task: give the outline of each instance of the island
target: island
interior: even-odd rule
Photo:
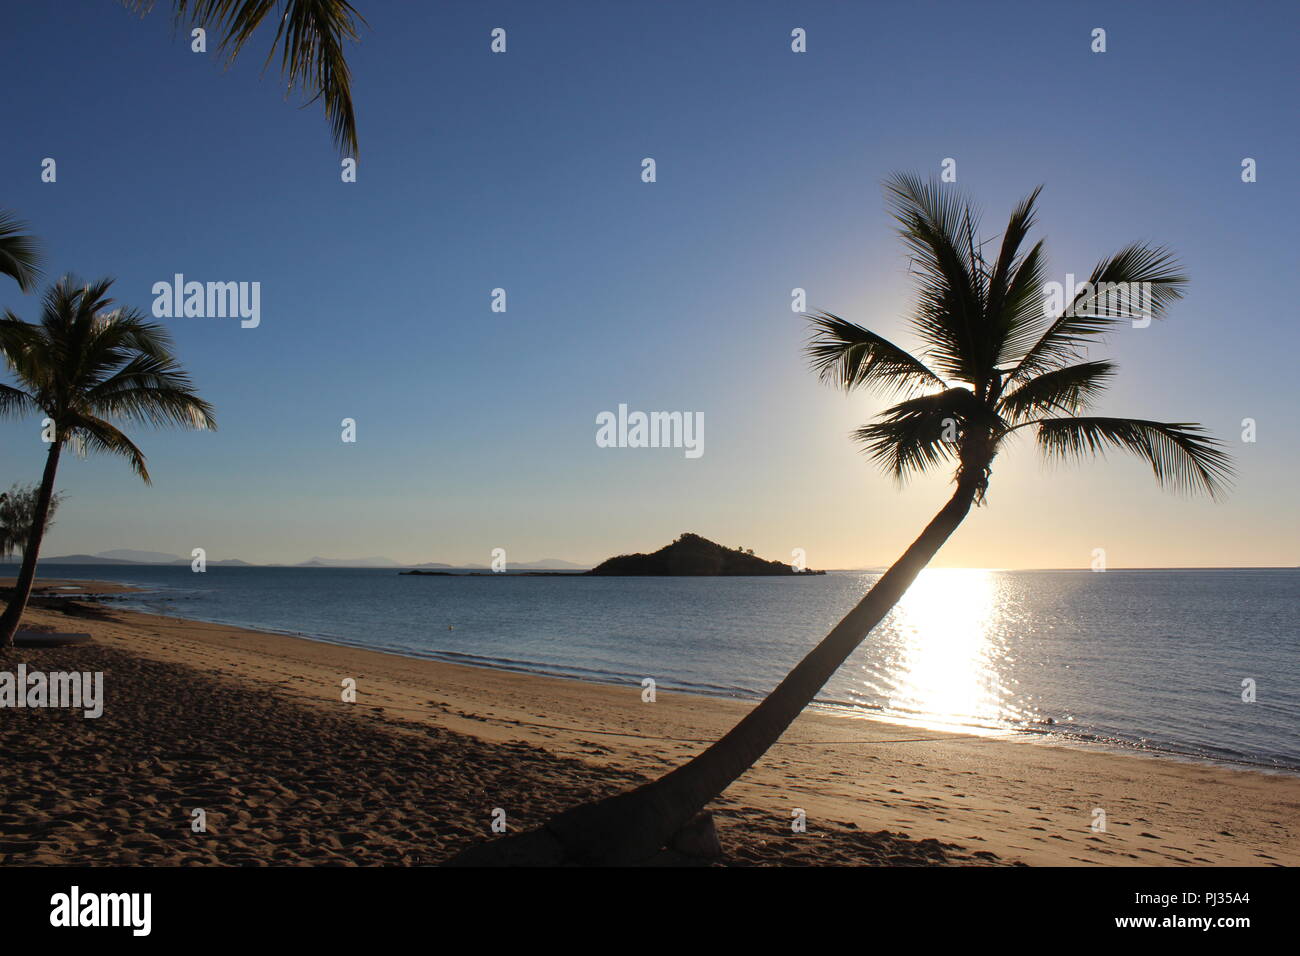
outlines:
[[[640,553],[620,555],[607,559],[589,571],[525,570],[501,572],[472,569],[437,570],[419,569],[403,570],[396,573],[405,576],[464,577],[468,576],[513,577],[652,576],[805,576],[826,574],[825,570],[800,570],[788,564],[756,557],[751,549],[729,548],[688,531],[668,545],[651,554]]]
[[[696,534],[687,532],[668,545],[651,554],[627,554],[609,558],[585,574],[596,576],[789,576],[822,575],[825,571],[797,570],[791,565],[758,557],[750,550],[726,547]]]

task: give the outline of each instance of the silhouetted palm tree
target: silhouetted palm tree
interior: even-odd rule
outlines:
[[[1046,314],[1042,241],[1022,253],[1021,247],[1034,222],[1037,189],[1013,210],[994,261],[983,258],[974,210],[950,187],[902,174],[888,179],[886,190],[919,283],[919,300],[912,327],[926,348],[918,358],[873,332],[826,312],[810,316],[815,331],[807,351],[822,380],[845,389],[868,388],[905,397],[855,434],[873,458],[899,479],[944,464],[954,466],[955,493],[919,536],[834,629],[728,734],[677,770],[635,790],[566,811],[536,830],[472,847],[454,861],[463,864],[538,863],[629,863],[647,858],[768,750],[872,629],[884,618],[987,490],[992,462],[1009,436],[1026,429],[1036,436],[1039,449],[1049,457],[1077,458],[1113,447],[1133,452],[1150,463],[1160,484],[1217,496],[1231,478],[1230,459],[1199,425],[1080,415],[1116,372],[1110,361],[1082,361],[1085,348],[1095,337],[1143,313],[1159,318],[1187,282],[1167,250],[1135,244],[1100,262],[1078,294],[1055,317]]]
[[[0,274],[13,278],[24,292],[32,291],[40,275],[39,265],[42,258],[36,240],[25,233],[27,226],[5,210],[0,210]]]
[[[67,276],[45,293],[40,323],[29,324],[7,311],[0,319],[0,352],[19,386],[0,384],[0,418],[35,412],[45,414],[53,433],[15,592],[0,620],[0,647],[10,645],[31,592],[61,451],[69,443],[79,452],[94,451],[123,455],[146,485],[150,480],[144,455],[111,420],[199,429],[216,428],[210,404],[198,397],[188,376],[172,354],[169,333],[133,309],[115,308],[107,293],[113,280],[103,279],[84,285]]]
[[[223,32],[219,50],[227,55],[227,65],[234,61],[252,35],[273,12],[277,28],[266,62],[271,60],[279,46],[281,69],[288,93],[300,86],[311,92],[311,102],[322,99],[336,145],[348,155],[357,156],[358,144],[350,84],[350,70],[343,51],[344,42],[359,40],[358,28],[366,22],[347,0],[172,0],[177,22]],[[129,6],[143,13],[152,9],[157,0],[123,0]]]

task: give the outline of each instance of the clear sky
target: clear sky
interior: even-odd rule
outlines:
[[[229,72],[172,31],[167,3],[141,21],[110,0],[10,5],[0,43],[7,78],[0,203],[27,220],[48,247],[50,274],[115,275],[120,299],[149,311],[153,283],[172,278],[261,282],[261,326],[243,330],[236,319],[168,318],[182,358],[219,415],[218,433],[140,432],[156,483],[145,489],[122,460],[65,457],[58,484],[67,494],[45,554],[134,548],[288,563],[319,556],[486,563],[497,546],[515,562],[655,549],[687,529],[780,560],[802,547],[812,568],[888,564],[948,497],[946,474],[897,488],[848,439],[883,402],[819,386],[801,352],[806,324],[791,311],[791,292],[910,346],[906,265],[879,190],[891,170],[936,172],[948,156],[995,234],[1013,202],[1038,183],[1053,277],[1087,273],[1098,258],[1137,238],[1172,244],[1193,280],[1166,321],[1112,335],[1099,351],[1122,367],[1099,412],[1206,424],[1229,443],[1241,471],[1234,495],[1221,505],[1159,492],[1145,466],[1121,457],[1071,468],[1041,467],[1028,440],[997,459],[989,503],[970,518],[935,563],[979,567],[1086,567],[1099,547],[1112,567],[1300,564],[1295,475],[1300,469],[1295,367],[1297,236],[1295,40],[1300,17],[1295,3],[715,2],[418,3],[354,0],[371,27],[351,52],[361,143],[359,182],[344,185],[321,109],[281,97],[276,66],[261,74],[265,30]],[[618,408],[703,412],[705,452],[597,447],[596,415]],[[0,424],[0,483],[38,480],[44,448],[37,419]],[[35,320],[38,300],[4,281],[0,304]],[[507,29],[507,54],[488,51],[492,27]],[[1258,160],[1258,183],[1241,182],[1242,158]],[[40,182],[42,158],[57,159],[57,183]],[[808,53],[790,52],[793,28],[806,29]],[[357,420],[356,444],[340,441],[342,418]],[[1093,28],[1107,30],[1107,53],[1090,52]],[[657,160],[657,183],[641,182],[642,158]],[[1240,442],[1245,417],[1257,419],[1258,442]],[[489,308],[496,287],[507,290],[506,313]]]

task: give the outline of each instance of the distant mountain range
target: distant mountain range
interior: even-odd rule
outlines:
[[[43,565],[191,565],[191,559],[162,553],[126,551],[125,553],[151,555],[148,559],[130,559],[111,556],[124,551],[118,550],[111,552],[103,552],[95,554],[76,554],[46,557],[42,556],[37,563]],[[237,559],[224,559],[222,560],[208,560],[207,564],[211,566],[255,566],[247,562]],[[1,559],[0,564],[18,565],[21,561],[20,555]]]
[[[487,565],[470,564],[454,565],[440,563],[404,564],[382,556],[347,559],[328,558],[314,556],[306,561],[291,565],[277,564],[258,565],[238,559],[207,560],[208,566],[223,567],[241,566],[246,567],[350,568],[408,568],[462,570],[476,570],[487,569]],[[127,549],[113,549],[92,554],[77,554],[41,557],[38,564],[47,565],[68,564],[91,565],[190,565],[192,560],[175,554]],[[534,562],[510,564],[511,570],[586,570],[591,566],[558,559],[549,558]],[[20,557],[0,558],[0,564],[19,564]]]
[[[510,562],[508,566],[510,570],[588,570],[592,565],[572,562],[562,559],[549,558],[531,562]],[[437,563],[423,563],[414,565],[400,565],[404,567],[423,569],[488,570],[489,565],[477,564],[452,565]]]

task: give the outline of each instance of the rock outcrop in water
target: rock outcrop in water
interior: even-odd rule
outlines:
[[[790,565],[757,557],[752,552],[736,548],[728,548],[692,533],[685,533],[672,543],[651,554],[641,553],[611,557],[586,574],[602,576],[772,576],[814,574],[824,574],[824,571],[797,571]]]

